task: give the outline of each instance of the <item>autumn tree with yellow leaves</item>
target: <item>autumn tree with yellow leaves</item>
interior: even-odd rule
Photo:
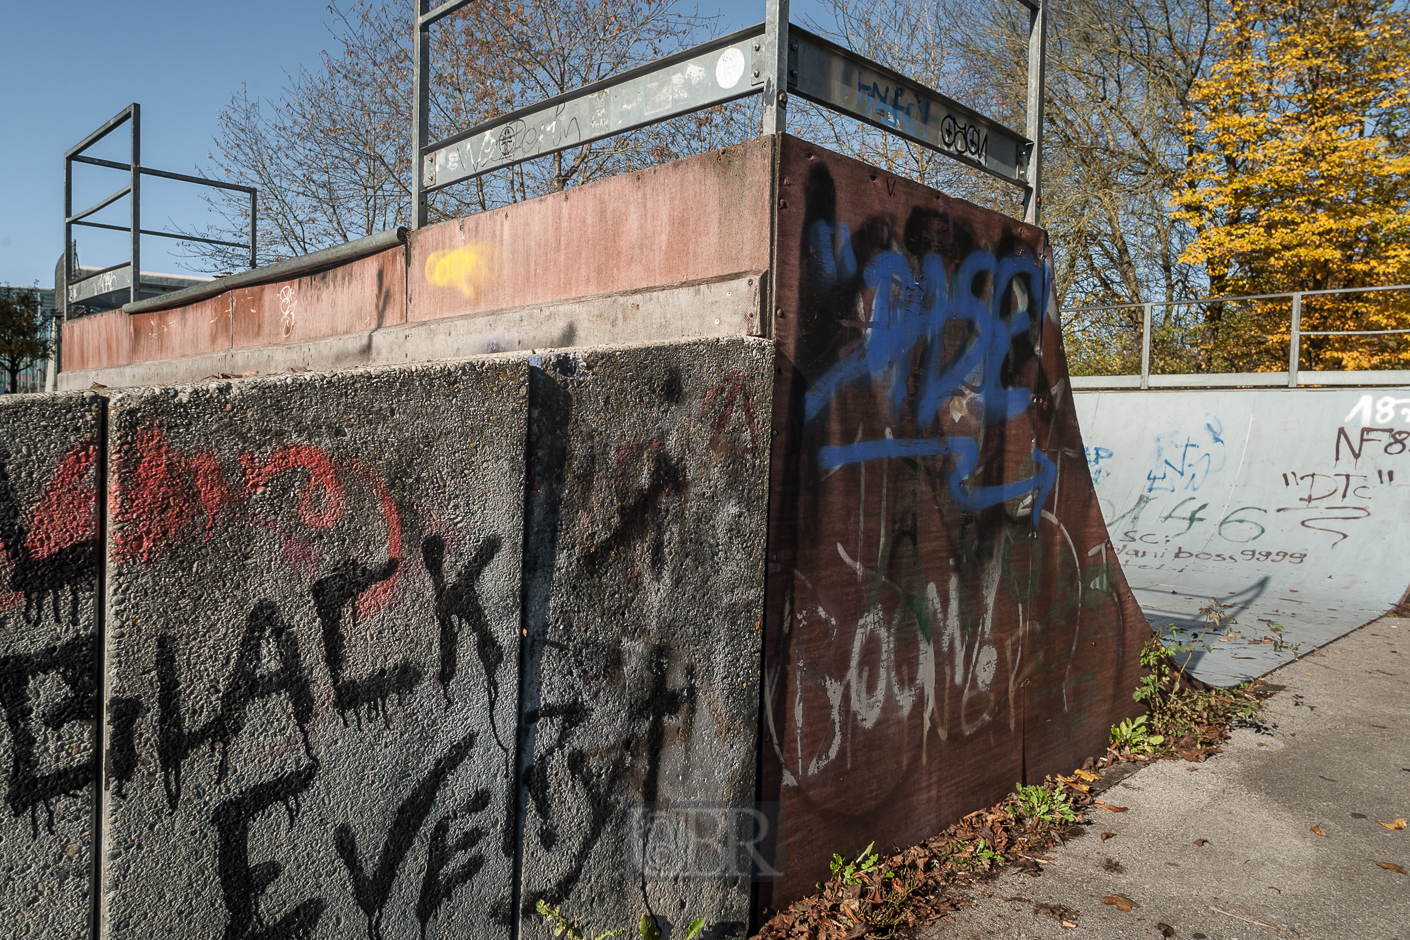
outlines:
[[[1183,260],[1206,267],[1213,295],[1255,294],[1410,283],[1410,16],[1401,0],[1234,0],[1220,28],[1207,76],[1194,86],[1185,132],[1189,160],[1173,200],[1177,215],[1196,232]],[[1183,350],[1213,369],[1273,371],[1287,367],[1289,303],[1282,301],[1207,307],[1200,335]],[[1307,297],[1302,311],[1303,329],[1315,331],[1400,329],[1410,327],[1410,297],[1395,293]],[[1410,336],[1311,336],[1303,341],[1302,368],[1392,368],[1410,365]]]

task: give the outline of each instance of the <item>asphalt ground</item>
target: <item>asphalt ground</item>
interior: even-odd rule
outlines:
[[[1106,773],[1113,782],[1098,799],[1128,809],[1120,814],[1093,807],[1082,834],[1054,851],[1038,876],[1012,872],[973,891],[974,904],[926,930],[922,940],[978,940],[982,938],[1188,938],[1192,940],[1410,940],[1410,875],[1377,865],[1381,862],[1410,869],[1410,828],[1397,831],[1379,825],[1410,817],[1410,619],[1382,618],[1267,675],[1269,685],[1282,688],[1268,700],[1259,726],[1237,728],[1222,752],[1202,762],[1159,761],[1146,765],[1119,765]],[[1124,912],[1101,899],[1119,893],[1140,905]],[[1037,907],[1044,904],[1068,910],[1056,917]]]

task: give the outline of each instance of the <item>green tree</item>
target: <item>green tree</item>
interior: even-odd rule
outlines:
[[[7,375],[7,391],[13,393],[19,391],[19,373],[29,365],[46,358],[49,353],[49,343],[45,337],[46,327],[41,299],[38,289],[6,287],[0,287],[0,363]]]
[[[1181,184],[1173,199],[1177,216],[1196,232],[1183,260],[1205,266],[1214,295],[1249,294],[1399,284],[1410,278],[1410,58],[1410,18],[1402,0],[1235,0],[1219,28],[1208,76],[1195,85],[1185,131],[1189,155]],[[1287,303],[1208,308],[1203,344],[1225,367],[1278,370],[1287,361]],[[1410,326],[1410,307],[1402,298],[1310,298],[1302,316],[1307,329],[1390,329]],[[1401,366],[1410,360],[1403,338],[1397,337],[1315,337],[1306,345],[1307,365],[1358,368]]]

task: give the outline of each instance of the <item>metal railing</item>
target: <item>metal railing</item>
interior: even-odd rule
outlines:
[[[140,104],[133,102],[64,154],[64,284],[54,286],[62,292],[58,314],[67,321],[71,305],[102,295],[128,290],[131,303],[139,300],[142,287],[141,260],[141,236],[146,235],[248,250],[251,268],[256,265],[256,210],[257,190],[251,187],[141,166]],[[141,181],[144,175],[246,193],[250,199],[248,243],[240,243],[171,232],[141,228]],[[130,252],[128,260],[79,277],[74,255],[73,229],[75,225],[130,233]],[[73,166],[77,163],[124,171],[129,174],[128,184],[79,213],[73,211]],[[126,123],[130,125],[130,161],[125,163],[85,156],[84,152]],[[89,221],[89,217],[124,197],[130,197],[130,224],[125,226]]]
[[[1354,384],[1410,384],[1410,370],[1309,370],[1300,368],[1304,338],[1332,336],[1373,336],[1410,334],[1410,329],[1308,330],[1302,327],[1305,298],[1410,291],[1410,285],[1389,285],[1376,287],[1350,288],[1077,307],[1070,309],[1064,317],[1065,331],[1074,315],[1139,309],[1141,313],[1140,338],[1140,368],[1138,374],[1072,375],[1074,388],[1135,388],[1249,386],[1349,385]],[[1152,373],[1153,312],[1156,308],[1203,307],[1263,301],[1289,301],[1287,370],[1277,372]],[[1304,375],[1316,376],[1312,381],[1305,380]],[[1275,339],[1265,334],[1263,339]]]
[[[425,226],[429,193],[490,172],[740,98],[761,94],[763,106],[762,135],[785,133],[789,93],[934,150],[1024,189],[1025,220],[1037,225],[1040,204],[1042,116],[1047,20],[1053,0],[1016,0],[1029,10],[1026,137],[899,73],[789,23],[789,0],[766,0],[765,22],[435,141],[429,142],[430,27],[473,0],[452,0],[432,6],[433,0],[414,0],[413,226]]]

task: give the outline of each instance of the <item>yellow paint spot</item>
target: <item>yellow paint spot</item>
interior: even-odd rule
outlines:
[[[467,244],[455,249],[435,251],[430,254],[425,264],[425,279],[436,286],[454,288],[468,297],[475,297],[489,278],[492,251],[489,246]]]

